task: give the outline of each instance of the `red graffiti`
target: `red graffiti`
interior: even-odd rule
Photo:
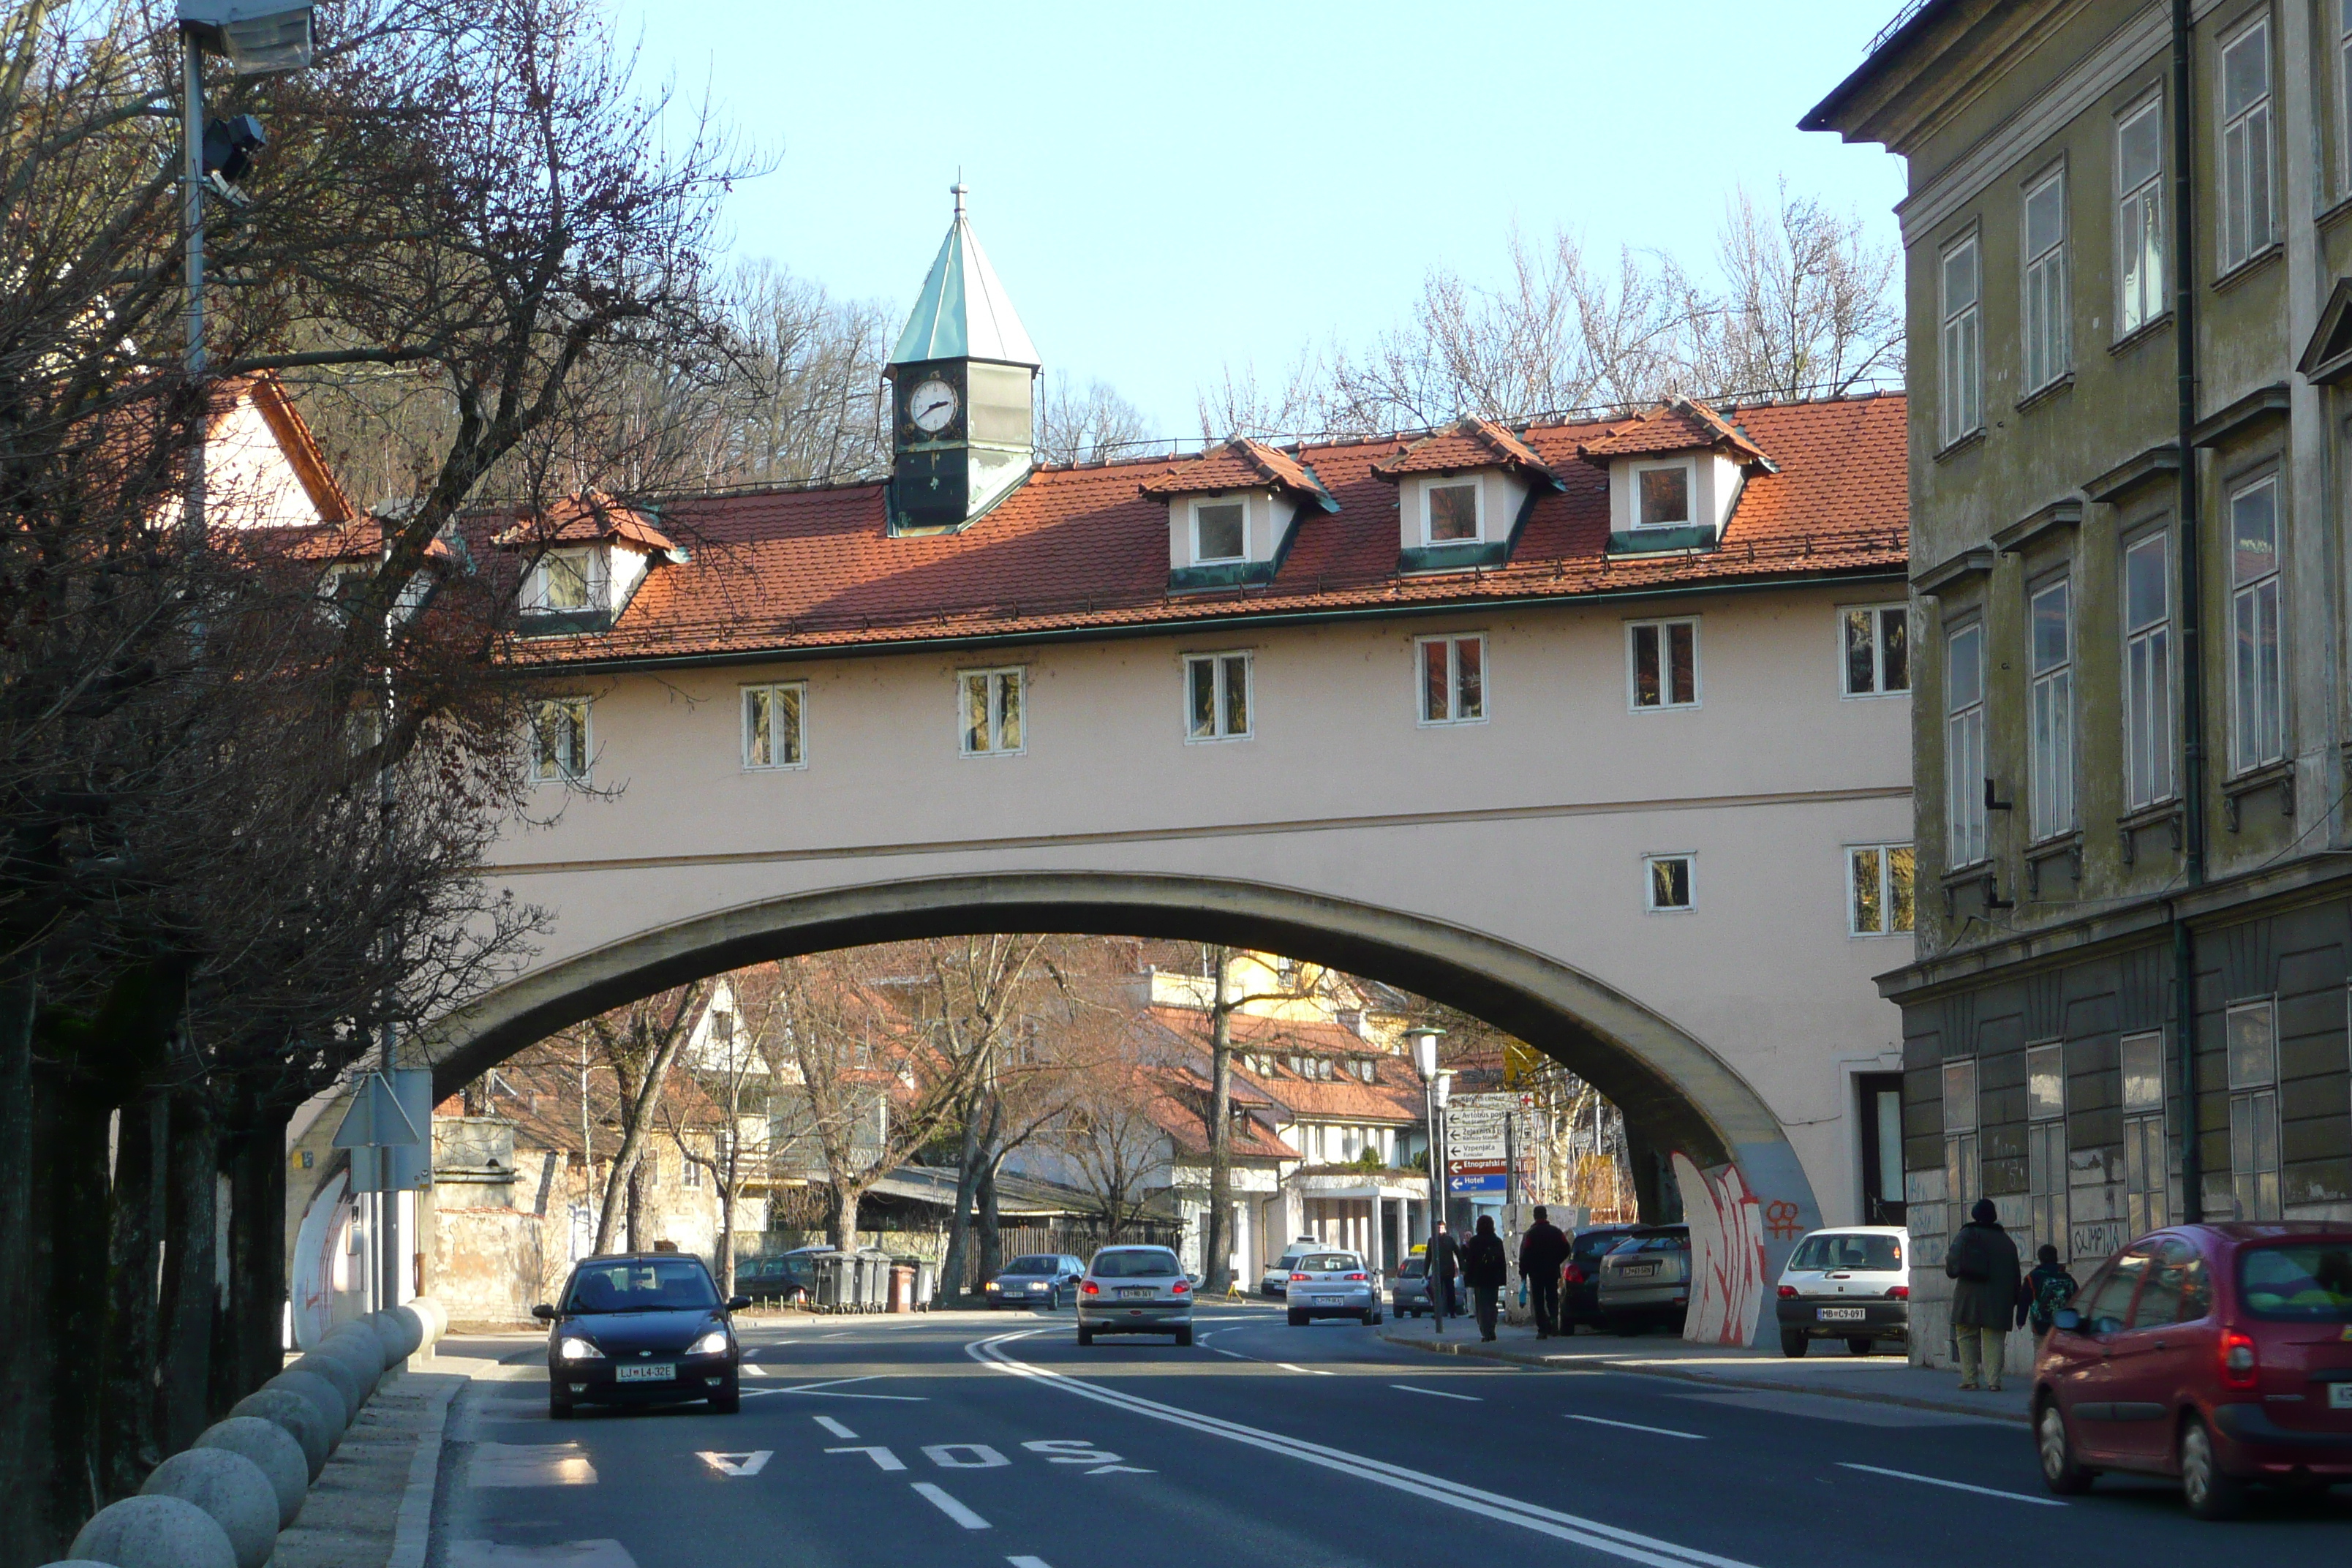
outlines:
[[[1768,1233],[1776,1239],[1789,1239],[1799,1236],[1802,1230],[1800,1206],[1793,1202],[1785,1199],[1772,1201],[1765,1205],[1764,1214]]]

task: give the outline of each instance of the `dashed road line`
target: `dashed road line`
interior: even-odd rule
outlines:
[[[935,1483],[919,1482],[912,1484],[912,1489],[964,1529],[974,1531],[992,1529],[990,1522],[954,1498]]]
[[[1563,1418],[1591,1424],[1689,1440],[1706,1440],[1705,1435],[1608,1419],[1595,1416],[1566,1413]]]
[[[1391,1384],[1393,1389],[1431,1396],[1469,1402],[1483,1402],[1482,1397],[1422,1388],[1402,1384]]]
[[[2069,1505],[2059,1500],[1994,1489],[1938,1478],[1859,1463],[1839,1462],[1840,1468],[2032,1504],[2063,1508]]]
[[[1323,1375],[1337,1375],[1332,1373],[1319,1369],[1310,1369],[1294,1363],[1283,1362],[1276,1363],[1282,1368],[1304,1374]]]
[[[818,1415],[811,1418],[830,1434],[845,1441],[855,1442],[857,1438],[857,1434],[837,1420],[827,1415]]]

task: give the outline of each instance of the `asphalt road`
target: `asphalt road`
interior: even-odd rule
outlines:
[[[1012,1568],[1297,1568],[1511,1561],[1813,1568],[1840,1563],[1981,1568],[1995,1561],[2163,1562],[2189,1550],[2202,1565],[2337,1562],[2352,1552],[2352,1492],[2300,1500],[2263,1494],[2242,1523],[2199,1524],[2166,1485],[2104,1478],[2092,1496],[2060,1502],[2044,1495],[2022,1426],[1810,1395],[1718,1391],[1634,1373],[1538,1371],[1408,1352],[1351,1323],[1289,1330],[1277,1312],[1204,1309],[1195,1348],[1116,1338],[1079,1350],[1067,1312],[814,1320],[749,1331],[743,1410],[725,1417],[694,1407],[548,1419],[537,1345],[508,1342],[517,1380],[474,1382],[452,1413],[430,1562],[444,1568],[714,1568],[734,1565],[1012,1564]]]

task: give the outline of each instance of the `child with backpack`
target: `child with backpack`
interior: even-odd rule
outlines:
[[[2070,1303],[2079,1288],[2077,1280],[2059,1263],[2056,1247],[2045,1243],[2037,1249],[2037,1265],[2020,1284],[2021,1308],[2025,1312],[2037,1349],[2054,1325],[2054,1312]]]

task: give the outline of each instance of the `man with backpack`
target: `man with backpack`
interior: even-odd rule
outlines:
[[[2057,1250],[2053,1245],[2044,1244],[2038,1248],[2037,1265],[2026,1277],[2021,1288],[2021,1305],[2033,1336],[2037,1351],[2054,1325],[2054,1312],[2070,1303],[2079,1289],[2078,1281],[2059,1263]]]
[[[1492,1215],[1481,1215],[1477,1219],[1475,1233],[1461,1251],[1462,1271],[1474,1297],[1475,1310],[1482,1341],[1496,1341],[1500,1292],[1507,1281],[1508,1261],[1501,1237],[1496,1234]]]
[[[1945,1263],[1946,1275],[1955,1280],[1951,1320],[1958,1350],[1962,1390],[1984,1389],[1998,1392],[2001,1388],[2006,1337],[2013,1324],[2023,1322],[2020,1259],[2015,1243],[1999,1223],[1996,1207],[1990,1199],[1980,1199],[1973,1205],[1970,1220],[1953,1237]]]
[[[1532,1224],[1523,1235],[1519,1248],[1519,1269],[1524,1288],[1528,1290],[1539,1340],[1548,1338],[1559,1330],[1559,1316],[1561,1269],[1570,1254],[1570,1244],[1565,1235],[1549,1221],[1546,1205],[1535,1206]]]

